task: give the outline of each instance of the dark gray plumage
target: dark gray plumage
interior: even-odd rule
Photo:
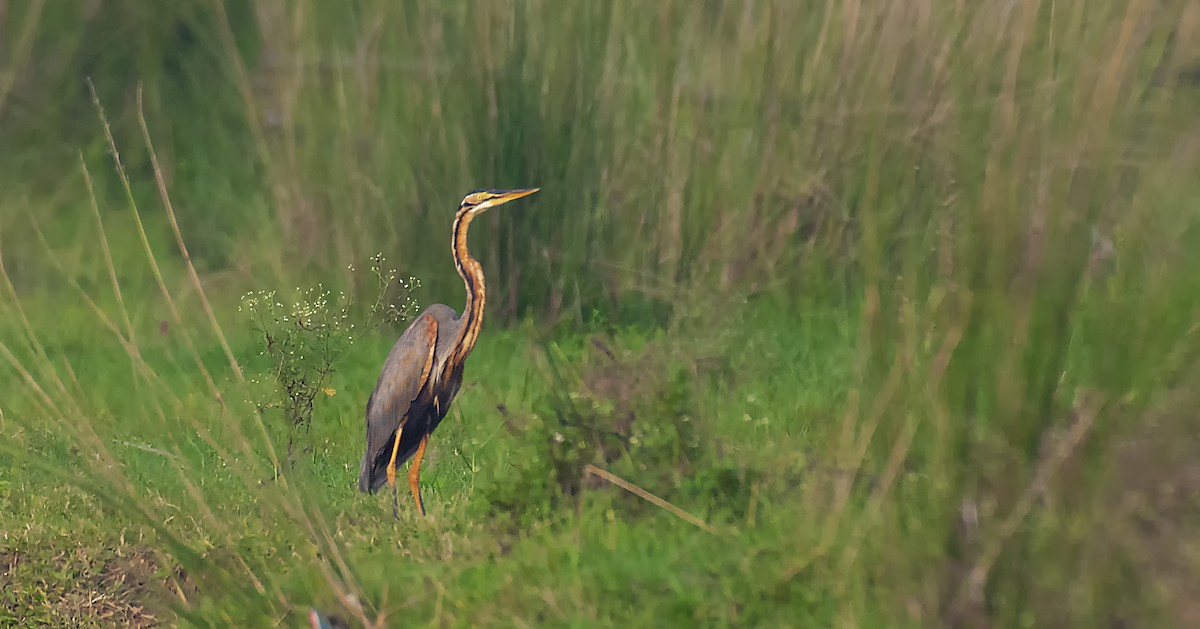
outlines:
[[[366,411],[366,448],[360,467],[359,491],[374,493],[386,483],[386,469],[391,457],[390,445],[397,429],[404,421],[404,427],[396,460],[397,467],[414,454],[423,437],[433,431],[445,415],[461,384],[462,376],[461,370],[446,383],[433,382],[434,388],[425,385],[442,372],[446,361],[461,332],[462,322],[452,308],[443,304],[433,304],[419,315],[397,341],[386,358],[375,388],[368,401]],[[426,378],[419,378],[432,346],[433,352]],[[436,406],[428,389],[445,389]]]

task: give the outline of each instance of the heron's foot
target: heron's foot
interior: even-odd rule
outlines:
[[[419,516],[426,517],[426,511],[424,506],[422,497],[418,488],[414,495],[414,500]]]
[[[398,488],[393,482],[392,486],[393,490],[392,510],[393,520],[399,520],[398,509]]]

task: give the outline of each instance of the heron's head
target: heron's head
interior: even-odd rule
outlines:
[[[466,210],[474,214],[478,214],[495,207],[537,192],[540,188],[530,189],[499,190],[489,189],[482,189],[473,191],[465,196],[460,206],[460,211]]]

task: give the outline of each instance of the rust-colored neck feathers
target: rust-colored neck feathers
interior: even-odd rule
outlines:
[[[455,264],[459,275],[463,278],[466,291],[466,304],[462,315],[463,323],[458,341],[455,345],[454,358],[449,364],[461,364],[472,350],[482,325],[486,294],[483,272],[480,264],[470,255],[467,244],[468,227],[475,215],[473,208],[461,208],[456,215],[453,225],[453,240],[452,245]]]

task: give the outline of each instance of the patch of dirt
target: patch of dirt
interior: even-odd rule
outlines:
[[[118,593],[133,606],[142,609],[145,614],[151,617],[169,617],[171,613],[166,600],[175,595],[174,590],[178,586],[191,601],[194,597],[197,589],[182,569],[176,569],[173,579],[166,579],[160,576],[160,567],[153,555],[147,550],[140,548],[127,556],[111,558],[105,565],[101,573],[101,581],[108,590]]]
[[[20,625],[49,624],[57,626],[114,626],[140,628],[155,627],[169,621],[171,614],[167,600],[171,594],[167,581],[155,575],[160,571],[151,553],[143,549],[117,551],[77,548],[72,550],[34,549],[0,549],[0,588],[5,593],[0,599],[0,617]]]

